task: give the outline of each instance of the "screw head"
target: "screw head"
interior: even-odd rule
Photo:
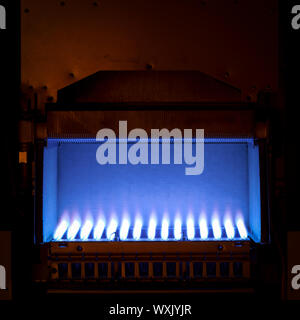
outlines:
[[[51,273],[53,274],[57,273],[57,269],[55,268],[51,268]]]
[[[152,70],[153,69],[153,65],[148,63],[147,65],[146,63],[146,70]]]

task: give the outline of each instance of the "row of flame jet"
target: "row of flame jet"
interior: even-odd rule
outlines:
[[[211,223],[209,226],[206,218],[200,218],[197,225],[192,217],[187,218],[185,226],[183,226],[182,219],[176,217],[172,226],[173,232],[173,238],[170,234],[170,222],[168,218],[163,218],[159,227],[156,218],[150,216],[146,229],[146,237],[142,237],[143,223],[142,218],[136,218],[132,227],[129,219],[123,218],[119,226],[117,219],[111,218],[108,224],[105,223],[105,219],[100,218],[94,223],[91,217],[85,219],[82,224],[80,218],[74,218],[71,222],[66,218],[61,219],[54,233],[53,240],[58,241],[64,240],[71,241],[77,240],[85,241],[90,240],[97,241],[118,239],[123,241],[134,240],[138,241],[147,240],[175,240],[179,241],[186,237],[189,240],[196,240],[195,233],[197,228],[199,228],[200,236],[197,240],[207,240],[209,236],[209,230],[211,227],[213,239],[222,239],[222,229],[224,229],[226,234],[226,239],[230,240],[236,238],[247,239],[248,233],[242,216],[238,216],[235,220],[235,227],[231,217],[225,217],[222,227],[219,217],[216,216],[211,219]],[[129,238],[129,230],[133,227],[131,236]],[[236,236],[236,228],[240,236]],[[157,229],[161,235],[157,236]]]

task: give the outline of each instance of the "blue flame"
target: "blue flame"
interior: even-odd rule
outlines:
[[[84,241],[88,239],[91,232],[93,228],[93,220],[90,218],[88,218],[85,222],[81,228],[80,233],[80,238],[83,242]]]
[[[239,212],[236,217],[236,226],[234,226],[232,217],[227,214],[224,220],[224,225],[222,226],[217,212],[215,210],[210,227],[208,225],[205,213],[201,213],[199,217],[199,227],[195,226],[193,214],[189,213],[186,223],[185,230],[182,225],[182,220],[179,214],[177,213],[173,222],[173,236],[170,231],[172,227],[171,221],[166,214],[159,222],[153,212],[148,223],[147,234],[146,238],[142,238],[142,231],[143,223],[140,214],[136,215],[134,222],[133,230],[131,236],[129,236],[130,226],[130,222],[129,215],[126,214],[121,221],[120,227],[118,227],[118,222],[115,215],[112,216],[107,227],[103,215],[99,216],[95,225],[91,216],[87,216],[82,226],[77,214],[70,225],[68,216],[64,214],[64,218],[60,220],[53,236],[53,241],[59,241],[63,240],[74,241],[79,233],[80,240],[84,241],[91,240],[98,241],[115,240],[119,237],[121,241],[126,241],[137,240],[135,241],[155,240],[174,241],[183,240],[183,229],[186,232],[187,240],[193,241],[226,240],[233,240],[235,239],[244,240],[248,238],[248,232],[244,222],[242,214]],[[209,237],[209,228],[212,230],[213,237]],[[160,231],[160,237],[155,236],[158,228]],[[224,228],[226,235],[222,237],[222,228]],[[196,229],[198,228],[199,236],[196,237]],[[106,237],[102,237],[106,227]],[[238,231],[239,236],[235,237]],[[66,239],[63,237],[66,233]]]
[[[164,240],[168,240],[169,234],[169,222],[167,218],[165,217],[162,222],[161,233],[161,239]]]
[[[128,235],[130,224],[130,223],[128,219],[129,218],[123,218],[120,230],[120,239],[124,241],[125,240],[126,240]]]
[[[200,217],[199,225],[200,231],[200,235],[202,240],[206,240],[208,237],[208,230],[206,218],[202,216],[203,217]]]
[[[190,215],[187,220],[187,236],[188,240],[193,240],[195,235],[195,233],[194,220],[192,216]]]
[[[225,220],[224,224],[227,237],[229,238],[227,239],[233,239],[235,234],[234,226],[233,225],[232,221],[230,217],[226,217]]]
[[[246,228],[242,217],[238,217],[237,220],[236,224],[241,238],[244,239],[246,239],[248,237],[248,233]]]
[[[174,223],[174,236],[175,240],[180,240],[182,237],[182,223],[180,217],[177,216]]]
[[[116,232],[117,232],[118,223],[116,218],[114,217],[112,217],[110,221],[106,231],[106,235],[108,240],[114,240],[117,236]]]
[[[157,224],[156,219],[154,216],[152,216],[149,221],[148,230],[148,239],[150,240],[154,240],[155,238],[156,232],[156,228]]]
[[[77,218],[75,218],[69,227],[67,233],[67,239],[70,241],[74,240],[76,236],[80,229],[81,223],[79,219]]]
[[[62,219],[60,223],[58,225],[56,229],[53,237],[55,241],[61,240],[67,230],[69,226],[69,222],[65,219]]]
[[[135,221],[133,232],[133,236],[134,240],[139,240],[141,236],[142,226],[143,225],[142,220],[140,217],[141,216],[138,216]]]
[[[105,226],[105,222],[103,218],[99,218],[94,228],[93,233],[93,239],[96,240],[100,240],[102,237],[104,230]]]

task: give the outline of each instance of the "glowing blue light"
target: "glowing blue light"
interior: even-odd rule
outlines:
[[[148,229],[148,238],[149,240],[153,240],[155,239],[156,229],[156,224],[157,226],[156,219],[153,217],[151,217],[149,222]]]
[[[61,239],[67,230],[69,225],[68,221],[64,219],[63,218],[57,227],[54,234],[54,240],[59,241],[57,240],[61,240]]]
[[[141,235],[142,226],[142,222],[141,218],[137,217],[135,221],[133,232],[133,237],[135,240],[139,240]]]
[[[115,218],[111,218],[111,219],[106,231],[106,236],[108,240],[114,240],[116,236],[117,226],[118,228],[118,223],[116,219]]]
[[[182,237],[182,225],[181,220],[178,216],[175,220],[174,225],[174,237],[176,240],[180,240]]]
[[[188,240],[193,240],[195,235],[194,219],[190,216],[189,218],[188,216],[187,223],[187,236]]]
[[[67,233],[67,239],[70,241],[74,240],[80,228],[81,224],[79,220],[78,219],[74,219],[74,220],[69,227]]]
[[[163,240],[167,240],[168,239],[169,231],[169,223],[167,218],[163,218],[161,230],[161,237]]]
[[[221,228],[219,220],[219,218],[215,216],[212,220],[212,224],[213,234],[215,239],[220,239],[221,237]]]
[[[244,222],[242,218],[238,218],[236,224],[241,238],[243,239],[247,238],[248,235],[247,230],[245,226]]]
[[[105,226],[105,224],[104,219],[99,218],[99,220],[97,222],[96,226],[94,228],[93,234],[93,238],[96,240],[100,240],[102,236]]]
[[[217,232],[212,227],[213,209],[219,209],[218,215],[221,232],[221,239],[250,238],[259,243],[261,227],[259,169],[259,151],[252,138],[205,138],[206,174],[197,179],[193,176],[185,175],[184,169],[189,165],[183,156],[183,165],[175,165],[176,142],[197,142],[191,138],[172,139],[154,139],[149,138],[140,141],[148,143],[148,166],[131,166],[129,159],[126,167],[119,162],[122,143],[127,141],[127,151],[133,151],[136,139],[115,139],[117,143],[115,147],[116,165],[102,166],[94,161],[100,142],[95,139],[50,139],[44,151],[43,242],[67,240],[68,228],[70,239],[91,239],[92,232],[95,240],[104,240],[119,237],[127,241],[136,240],[146,240],[148,230],[151,240],[166,239],[178,241],[187,239],[200,240],[213,240]],[[162,165],[163,142],[170,143],[170,166]],[[151,142],[159,142],[159,163],[155,166],[150,165],[154,150],[151,149]],[[85,226],[86,218],[86,209],[90,209],[94,217],[92,230],[89,236],[85,235],[90,226]],[[82,225],[74,238],[73,214],[73,210],[79,210],[78,222]],[[122,227],[125,207],[130,213],[128,236],[123,235],[127,226]],[[163,218],[165,212],[168,216],[168,236],[164,236]],[[151,212],[155,215],[155,228],[148,228]],[[113,212],[118,227],[109,226]],[[194,223],[186,223],[190,212],[194,218]],[[242,215],[242,222],[236,221],[238,209]],[[230,211],[230,221],[225,220],[227,207]],[[99,222],[99,209],[103,212],[103,219]],[[67,219],[63,216],[63,210],[68,210]],[[136,219],[138,209],[140,212],[139,219]],[[190,160],[195,159],[195,167],[198,163],[193,156]],[[155,182],[155,188],[153,182],[155,177],[159,177]],[[199,219],[204,212],[204,220]],[[197,146],[193,144],[194,152]],[[228,187],[224,187],[225,180]]]
[[[128,218],[123,218],[120,230],[120,239],[122,240],[126,240],[128,235],[130,224]]]
[[[230,218],[228,216],[225,220],[224,224],[227,237],[230,239],[233,239],[234,238],[235,230],[234,232],[234,227]]]
[[[208,235],[208,230],[206,218],[202,217],[201,216],[199,223],[200,233],[201,239],[207,239]]]
[[[83,225],[80,231],[80,239],[83,240],[83,241],[88,239],[93,227],[93,221],[91,219],[87,219]]]

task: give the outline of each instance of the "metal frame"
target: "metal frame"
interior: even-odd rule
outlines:
[[[81,264],[80,280],[94,280],[99,279],[98,268],[98,263],[107,263],[107,276],[99,281],[107,281],[120,279],[128,281],[132,281],[136,280],[143,281],[155,280],[174,281],[186,278],[198,281],[204,281],[210,278],[244,280],[250,278],[250,251],[251,245],[250,241],[212,241],[196,242],[192,241],[180,242],[165,242],[163,247],[160,242],[117,242],[113,241],[109,242],[92,242],[52,242],[47,245],[48,255],[48,264],[50,272],[49,276],[51,280],[67,280],[72,281],[75,277],[72,276],[72,264],[77,263]],[[95,275],[90,279],[85,275],[85,264],[93,262]],[[143,262],[148,263],[148,276],[141,275],[139,271],[139,263]],[[162,263],[162,273],[156,277],[153,272],[153,267],[155,262]],[[126,276],[125,266],[126,262],[134,264],[134,275]],[[60,277],[58,270],[60,264],[66,264],[68,269],[66,277]],[[167,264],[171,262],[176,264],[176,272],[170,276],[167,271]],[[194,274],[193,266],[195,262],[202,264],[202,270],[201,275]],[[242,273],[238,275],[234,272],[234,263],[242,263]],[[228,274],[223,275],[220,269],[223,262],[228,263]],[[207,263],[214,263],[216,270],[211,275],[207,270]]]
[[[257,246],[250,241],[166,241],[162,247],[160,242],[119,242],[115,241],[99,242],[88,241],[60,242],[53,242],[42,244],[40,248],[43,275],[35,276],[35,282],[46,282],[49,292],[82,292],[87,291],[108,293],[120,290],[132,291],[148,291],[155,285],[159,286],[158,292],[182,290],[203,292],[209,289],[211,283],[214,283],[213,290],[229,291],[236,290],[240,292],[249,289],[251,280],[251,250]],[[238,103],[196,104],[154,104],[113,104],[76,104],[71,106],[56,104],[46,104],[46,117],[40,125],[47,129],[47,120],[49,112],[58,117],[59,122],[65,111],[88,111],[92,113],[96,111],[143,111],[147,110],[162,111],[183,110],[206,111],[231,111],[236,115],[238,111],[253,111],[253,118],[247,120],[254,121],[252,135],[255,136],[255,120],[261,107],[249,103],[245,104]],[[38,182],[36,186],[36,212],[37,226],[35,230],[38,236],[37,240],[41,243],[42,235],[42,166],[39,164],[37,175],[39,175]],[[262,212],[262,239],[268,242],[269,218],[267,185],[261,177],[261,190]],[[259,139],[260,149],[261,176],[267,177],[266,139]],[[48,136],[52,136],[51,131],[41,129],[38,136],[37,159],[42,160],[43,144]],[[98,268],[98,263],[107,263],[108,273],[105,279],[99,279]],[[150,270],[147,277],[139,275],[139,262],[147,262]],[[71,267],[73,262],[81,265],[80,277],[75,280],[72,276]],[[162,274],[158,277],[153,276],[153,262],[162,262]],[[169,278],[166,271],[168,262],[175,262],[176,266],[175,276]],[[67,278],[60,279],[58,269],[60,262],[67,265]],[[94,263],[94,277],[86,277],[85,269],[85,263]],[[126,277],[125,268],[125,263],[133,263],[135,272],[133,277]],[[202,262],[202,276],[194,276],[193,262]],[[243,275],[235,276],[233,269],[234,263],[243,263]],[[215,263],[216,269],[215,276],[209,276],[206,267],[209,262]],[[224,261],[230,266],[228,276],[221,276],[220,267]],[[143,283],[142,289],[138,286]]]

